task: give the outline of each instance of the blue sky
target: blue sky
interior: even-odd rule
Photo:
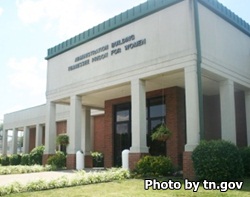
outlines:
[[[52,0],[0,0],[0,84],[1,88],[0,101],[0,122],[3,118],[3,114],[31,107],[46,103],[45,95],[46,87],[46,60],[44,60],[48,48],[52,47],[71,37],[76,35],[124,11],[145,1],[146,0]],[[250,0],[218,0],[250,24]]]

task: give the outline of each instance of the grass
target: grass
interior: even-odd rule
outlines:
[[[108,183],[103,183],[87,185],[60,189],[47,190],[43,191],[22,193],[9,195],[10,196],[21,197],[30,196],[41,197],[45,196],[47,197],[62,196],[66,196],[75,197],[84,196],[88,197],[95,196],[111,197],[113,196],[117,197],[140,196],[150,196],[148,197],[155,196],[159,197],[181,196],[204,197],[215,196],[222,197],[227,196],[234,197],[245,197],[250,196],[250,179],[246,179],[243,186],[242,190],[232,190],[225,192],[221,192],[218,190],[206,190],[202,188],[204,187],[199,187],[198,193],[191,190],[184,190],[184,185],[182,184],[181,190],[154,190],[150,189],[148,190],[144,190],[144,180],[140,179],[129,179],[127,180],[110,182]],[[180,181],[183,183],[180,179],[173,179],[173,181]]]

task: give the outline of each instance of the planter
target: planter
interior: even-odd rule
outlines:
[[[91,152],[92,159],[93,163],[93,167],[96,167],[101,168],[99,167],[104,167],[104,157],[103,153],[99,152],[95,151],[97,152]]]
[[[103,157],[99,159],[97,159],[93,158],[93,167],[96,168],[104,167],[104,158]]]
[[[170,130],[167,128],[165,124],[161,124],[157,126],[152,132],[151,139],[154,140],[162,141],[166,141],[170,138],[172,134]]]
[[[63,134],[59,134],[57,137],[56,141],[58,145],[62,145],[67,146],[69,143],[69,137],[66,133],[61,133]]]
[[[161,134],[163,135],[159,135],[156,140],[161,141],[167,141],[170,137],[170,135],[166,134]]]

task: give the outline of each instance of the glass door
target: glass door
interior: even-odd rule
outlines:
[[[122,159],[121,161],[122,155],[121,156],[122,152],[125,149],[129,149],[131,146],[131,107],[130,103],[125,103],[127,104],[122,104],[115,106],[114,115],[114,162],[114,166],[119,167],[122,165]]]

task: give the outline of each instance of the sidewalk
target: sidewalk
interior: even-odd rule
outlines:
[[[56,179],[63,176],[70,177],[74,176],[75,172],[76,171],[70,170],[64,170],[62,171],[50,171],[42,172],[30,173],[22,174],[4,175],[0,175],[0,187],[8,185],[14,182],[18,182],[22,184],[25,184],[32,181],[40,180],[42,179],[47,181],[51,180]],[[89,172],[91,170],[86,170],[86,172]]]

